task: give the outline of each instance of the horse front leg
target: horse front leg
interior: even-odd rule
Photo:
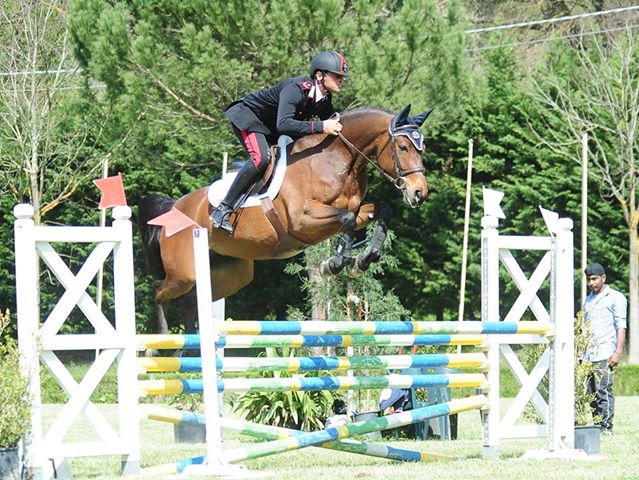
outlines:
[[[379,261],[383,250],[383,246],[387,236],[388,226],[393,216],[392,210],[387,204],[383,203],[377,206],[370,204],[363,205],[358,218],[362,218],[361,223],[358,223],[358,228],[362,228],[368,225],[372,219],[377,219],[378,223],[374,234],[369,244],[365,250],[355,258],[353,267],[361,271],[366,271],[369,267],[371,263]]]
[[[358,218],[352,211],[337,208],[315,201],[305,204],[304,213],[300,218],[300,229],[304,231],[314,231],[319,232],[328,228],[331,229],[337,227],[344,233],[338,238],[335,255],[320,264],[320,272],[322,275],[329,274],[336,274],[342,271],[345,267],[353,264],[352,252],[352,248],[354,237],[354,233],[357,227]]]
[[[335,255],[322,262],[320,265],[320,271],[322,275],[332,274],[334,275],[339,273],[347,266],[352,266],[354,262],[352,256],[353,234],[352,232],[346,232],[338,238]]]

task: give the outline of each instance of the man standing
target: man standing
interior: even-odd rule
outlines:
[[[591,291],[584,303],[584,320],[589,323],[589,329],[592,334],[592,338],[585,359],[591,361],[595,368],[594,373],[588,381],[588,393],[594,393],[595,397],[591,404],[594,414],[601,417],[601,427],[603,435],[612,435],[614,411],[613,381],[612,372],[614,367],[620,363],[624,345],[627,325],[626,321],[627,303],[624,295],[605,284],[606,276],[603,266],[598,263],[592,263],[585,270],[588,286]]]

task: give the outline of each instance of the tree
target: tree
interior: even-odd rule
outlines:
[[[639,45],[636,32],[628,25],[621,34],[583,39],[578,48],[565,50],[551,62],[547,71],[537,80],[534,96],[548,111],[545,116],[548,127],[539,132],[539,137],[545,144],[564,157],[579,160],[577,146],[584,132],[589,134],[590,159],[594,167],[589,170],[600,188],[603,201],[614,200],[623,215],[627,230],[629,291],[630,314],[629,319],[629,362],[639,363],[639,212],[637,202],[637,192],[639,184],[639,145],[637,137],[639,130]],[[565,128],[557,128],[556,117],[565,124]],[[564,68],[567,63],[571,68]]]
[[[287,76],[307,73],[311,56],[323,49],[335,49],[345,52],[354,74],[335,103],[338,110],[360,105],[379,106],[397,111],[412,102],[414,111],[421,111],[438,101],[438,116],[455,112],[470,83],[464,69],[462,17],[458,2],[453,1],[444,6],[432,0],[368,0],[348,2],[338,0],[220,1],[150,0],[146,2],[91,0],[72,0],[70,24],[76,53],[87,77],[102,82],[106,87],[106,95],[98,100],[117,114],[119,127],[134,127],[127,150],[116,156],[113,163],[125,174],[126,184],[132,191],[131,204],[147,192],[154,191],[177,197],[209,182],[221,172],[221,152],[228,151],[232,160],[245,155],[223,116],[223,109],[231,102],[250,91],[273,83]],[[118,126],[113,126],[112,141],[118,138]],[[262,290],[273,292],[272,281]],[[259,291],[256,283],[246,290]],[[276,303],[266,298],[261,305]]]
[[[4,73],[0,79],[0,191],[13,197],[14,202],[31,202],[36,212],[36,221],[72,196],[79,186],[95,177],[99,171],[101,160],[93,149],[100,135],[101,119],[91,115],[91,103],[82,98],[77,73],[77,63],[71,53],[66,25],[67,13],[62,2],[43,2],[36,0],[22,0],[0,2],[0,52],[0,68]]]

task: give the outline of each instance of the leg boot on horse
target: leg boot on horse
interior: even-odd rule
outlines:
[[[218,228],[223,230],[232,236],[234,228],[230,221],[230,216],[239,206],[240,200],[250,189],[257,181],[263,173],[255,167],[252,160],[248,159],[242,166],[229,189],[224,199],[213,211],[211,215],[211,221],[213,228]]]
[[[320,272],[324,275],[332,274],[335,275],[342,271],[345,267],[353,264],[354,260],[352,257],[352,250],[353,238],[351,234],[345,233],[338,238],[336,248],[336,254],[328,259],[322,262],[320,266]]]
[[[340,217],[340,221],[345,232],[338,238],[336,246],[336,251],[334,256],[322,262],[320,266],[320,272],[323,274],[336,274],[342,271],[345,267],[353,264],[352,249],[356,224],[356,217],[352,212],[348,212]]]
[[[377,228],[368,246],[365,251],[358,255],[354,262],[354,267],[363,272],[367,270],[372,262],[377,262],[381,257],[384,243],[386,239],[390,221],[392,220],[393,214],[392,209],[387,204],[383,203],[377,207],[375,215],[378,221]]]

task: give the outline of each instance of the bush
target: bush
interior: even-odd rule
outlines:
[[[325,419],[332,414],[332,407],[335,400],[341,397],[340,393],[326,390],[320,391],[280,391],[258,392],[246,392],[231,400],[232,410],[240,413],[253,422],[280,427],[305,430],[323,429]],[[263,378],[283,378],[293,376],[288,370],[280,372],[264,372],[259,375]],[[295,374],[295,376],[318,376],[318,372],[308,372],[304,374]]]
[[[583,311],[579,311],[574,325],[575,345],[575,384],[574,388],[575,402],[575,425],[593,425],[600,422],[600,418],[593,417],[591,402],[594,400],[596,394],[587,392],[587,385],[590,377],[594,372],[594,365],[589,361],[581,360],[588,350],[592,338],[592,334],[589,328],[589,323],[583,320]]]
[[[331,391],[321,390],[323,391],[286,391],[248,392],[237,397],[233,402],[233,411],[241,413],[253,422],[274,426],[302,430],[324,429],[324,420],[330,415],[333,402],[336,398],[336,394]]]
[[[19,354],[15,340],[7,336],[0,346],[0,448],[11,448],[16,446],[21,438],[28,430],[30,426],[31,411],[28,395],[28,380],[22,375],[19,363]],[[8,311],[4,313],[0,312],[0,336],[10,321],[10,316]]]

